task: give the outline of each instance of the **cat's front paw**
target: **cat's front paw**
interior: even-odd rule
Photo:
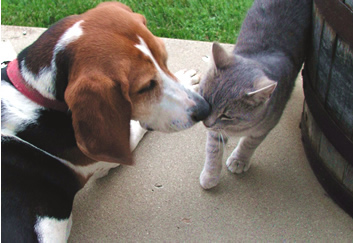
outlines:
[[[220,179],[220,175],[221,174],[210,171],[203,170],[200,175],[200,184],[203,189],[210,189],[214,187],[219,183]]]
[[[191,89],[197,92],[198,92],[201,75],[198,71],[192,69],[190,70],[184,69],[179,71],[174,74],[178,79],[182,85],[183,85],[189,89]]]
[[[226,164],[227,167],[229,171],[231,171],[233,173],[240,174],[249,170],[250,166],[250,162],[245,162],[231,157],[227,159]]]

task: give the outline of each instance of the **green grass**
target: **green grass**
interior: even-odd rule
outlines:
[[[254,0],[151,0],[122,0],[122,2],[131,7],[133,11],[143,14],[147,19],[149,29],[156,35],[162,37],[207,41],[216,41],[226,43],[234,43],[247,10]],[[65,16],[82,13],[91,8],[95,7],[102,0],[2,0],[1,5],[1,14],[2,24],[9,25],[13,25],[43,27],[48,27]]]

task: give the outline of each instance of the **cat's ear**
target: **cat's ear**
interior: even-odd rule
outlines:
[[[218,69],[220,69],[224,68],[233,62],[233,60],[231,57],[226,51],[219,43],[215,42],[214,41],[212,48],[213,59],[215,64]]]
[[[274,81],[267,78],[268,77],[263,77],[259,79],[257,79],[254,83],[254,89],[256,90],[246,93],[246,94],[248,97],[250,102],[253,103],[262,103],[268,101],[275,89],[277,85],[277,82]]]

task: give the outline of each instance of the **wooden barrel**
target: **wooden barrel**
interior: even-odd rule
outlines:
[[[312,168],[318,179],[333,200],[344,209],[353,217],[353,10],[353,0],[313,0],[312,36],[310,52],[303,71],[303,83],[305,98],[301,125],[304,147]]]

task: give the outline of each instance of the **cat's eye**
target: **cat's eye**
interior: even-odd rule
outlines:
[[[220,119],[223,121],[228,121],[233,119],[233,118],[224,114],[220,116]]]
[[[153,90],[157,85],[157,81],[155,80],[150,80],[149,84],[138,91],[139,95],[140,94]]]

